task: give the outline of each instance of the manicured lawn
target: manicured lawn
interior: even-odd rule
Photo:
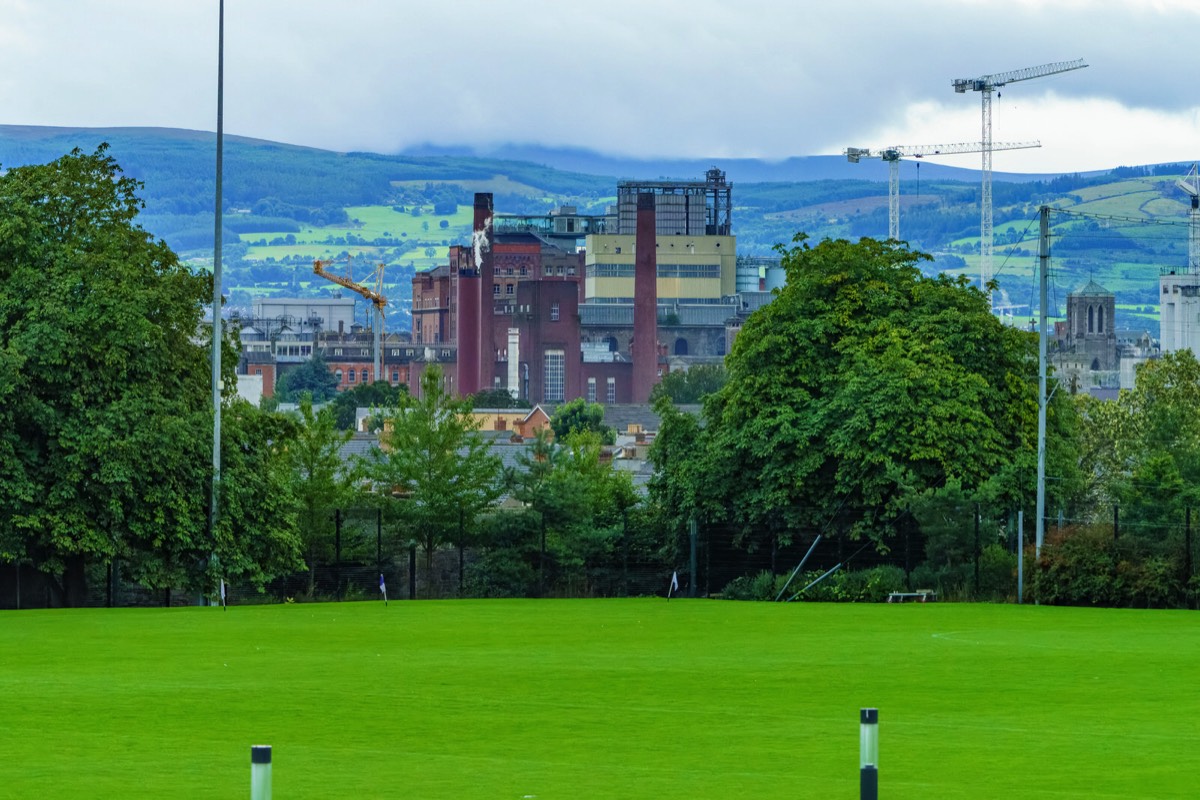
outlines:
[[[890,798],[1157,798],[1194,796],[1195,721],[1200,705],[1192,686],[1200,653],[1196,615],[1183,613],[945,604],[865,606],[639,599],[592,601],[475,601],[364,603],[178,609],[29,611],[0,613],[0,797],[247,797],[250,744],[273,744],[276,798],[857,798],[859,708],[879,707],[881,795]]]

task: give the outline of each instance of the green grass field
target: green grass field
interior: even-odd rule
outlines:
[[[25,611],[0,614],[0,797],[226,798],[248,796],[250,744],[272,744],[276,798],[857,798],[858,711],[866,705],[880,708],[880,793],[887,798],[1158,798],[1194,796],[1195,721],[1200,703],[1191,685],[1200,650],[1193,613],[944,604],[829,605],[640,599],[592,601],[471,601],[315,604],[182,609]]]

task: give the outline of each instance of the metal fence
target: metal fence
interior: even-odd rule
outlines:
[[[1197,591],[1191,509],[1131,512],[1115,506],[1086,513],[1050,512],[1040,552],[1035,540],[1033,516],[960,500],[932,503],[895,521],[881,540],[856,539],[849,535],[853,519],[833,520],[812,529],[747,530],[736,523],[696,521],[689,531],[662,531],[646,516],[604,530],[542,531],[531,512],[497,512],[427,555],[406,521],[376,508],[336,509],[319,513],[306,542],[304,568],[258,587],[233,581],[226,586],[229,604],[379,599],[381,575],[391,600],[469,597],[610,597],[664,594],[676,574],[680,596],[775,598],[786,584],[786,597],[804,600],[878,600],[889,591],[930,591],[941,599],[1135,606],[1195,606]],[[112,607],[186,605],[215,601],[215,594],[180,588],[149,590],[128,579],[120,559],[88,566],[88,605]],[[27,563],[0,563],[0,608],[43,608],[58,605],[57,577],[45,575]],[[828,572],[828,576],[805,594],[796,590]]]

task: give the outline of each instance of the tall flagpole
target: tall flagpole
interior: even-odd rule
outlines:
[[[222,290],[222,222],[223,132],[223,50],[224,0],[219,0],[219,22],[218,55],[216,153],[214,249],[213,278],[211,375],[213,411],[213,426],[212,477],[210,515],[210,530],[215,548],[219,514],[219,496],[221,465],[221,404],[222,388],[221,373],[222,327],[221,312],[223,299]]]
[[[1047,408],[1048,400],[1047,394],[1048,280],[1050,249],[1049,206],[1041,206],[1040,211],[1039,262],[1039,320],[1038,327],[1039,349],[1038,424],[1036,504],[1035,545],[1035,556],[1039,558],[1043,543],[1045,526],[1045,477]]]

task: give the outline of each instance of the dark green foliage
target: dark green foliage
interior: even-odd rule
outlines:
[[[376,381],[365,384],[359,384],[347,390],[337,393],[332,402],[337,429],[345,431],[353,431],[358,408],[381,409],[394,406],[401,394],[407,394],[407,385],[392,386],[388,381]]]
[[[487,389],[471,395],[470,400],[474,409],[493,408],[497,409],[516,408],[527,408],[529,405],[527,401],[514,397],[507,389]]]
[[[221,441],[229,457],[220,509],[228,513],[214,539],[208,523],[212,430],[210,362],[206,346],[194,344],[203,304],[211,297],[211,279],[191,273],[161,241],[156,241],[136,224],[139,187],[102,148],[90,155],[76,151],[47,165],[12,168],[0,178],[0,372],[4,409],[0,414],[0,531],[0,550],[61,578],[58,601],[69,605],[83,602],[88,564],[118,557],[144,586],[211,589],[214,584],[209,556],[216,553],[227,573],[257,583],[293,562],[285,516],[270,520],[276,498],[288,503],[287,491],[277,494],[278,462],[267,442],[281,443],[287,434],[235,403]],[[227,341],[223,358],[225,386],[232,387],[236,355]]]
[[[885,602],[891,592],[909,591],[909,582],[903,570],[895,566],[879,566],[867,570],[851,571],[839,570],[799,595],[798,599],[808,601],[839,602]],[[822,576],[823,571],[811,571],[798,576],[788,591],[794,594]]]
[[[279,402],[299,402],[302,396],[308,396],[313,403],[323,403],[336,397],[338,382],[335,376],[329,369],[320,351],[315,351],[311,358],[281,374],[276,384],[275,393]]]
[[[1153,608],[1186,606],[1191,599],[1178,556],[1150,553],[1133,538],[1113,540],[1112,527],[1105,525],[1071,527],[1048,534],[1041,558],[1036,564],[1031,587],[1032,597],[1044,604],[1065,605]]]
[[[844,534],[869,536],[882,544],[913,497],[954,480],[971,492],[990,484],[997,496],[1031,492],[1036,438],[1036,362],[1031,335],[1004,325],[990,313],[986,297],[959,278],[923,276],[918,265],[927,258],[900,245],[873,241],[825,241],[813,248],[798,235],[797,245],[782,252],[789,282],[775,301],[749,317],[726,361],[729,381],[705,401],[703,429],[669,413],[662,420],[656,467],[668,472],[651,487],[677,521],[692,513],[741,525],[747,548],[773,535],[786,544],[796,529],[820,530],[836,516]],[[689,429],[683,436],[671,429],[677,425]],[[1024,483],[1010,482],[1008,475],[1024,477]]]
[[[722,364],[699,364],[682,371],[669,372],[653,387],[651,394],[651,403],[655,402],[660,397],[665,397],[675,404],[693,404],[701,402],[706,396],[720,389],[727,381],[727,372]]]
[[[600,403],[590,403],[583,398],[576,398],[556,408],[550,423],[555,435],[562,440],[572,433],[585,433],[589,432],[598,434],[605,443],[610,444],[615,440],[615,430],[603,424],[604,408]]]
[[[397,393],[394,404],[384,410],[384,428],[381,438],[381,450],[374,451],[364,463],[364,474],[372,481],[380,498],[400,507],[396,513],[416,535],[415,539],[424,552],[427,574],[432,571],[434,552],[444,543],[466,544],[465,536],[475,529],[475,518],[500,494],[500,462],[480,436],[469,401],[449,395],[443,386],[441,369],[431,365],[421,374],[420,397]]]

